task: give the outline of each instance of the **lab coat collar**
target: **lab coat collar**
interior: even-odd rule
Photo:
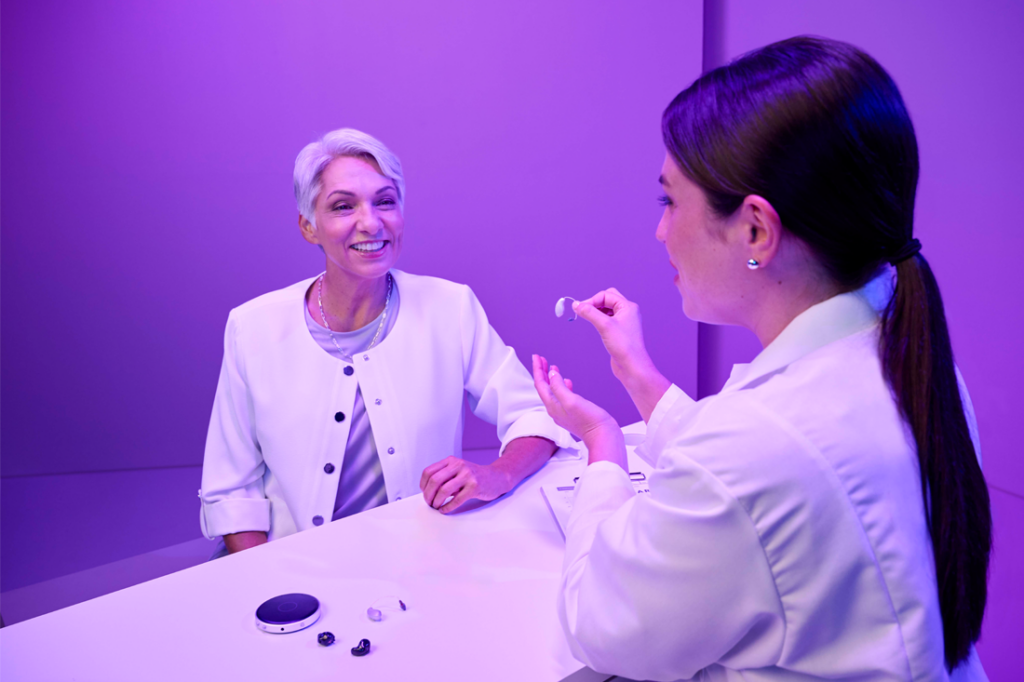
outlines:
[[[831,343],[874,326],[878,321],[879,315],[888,303],[894,289],[895,269],[887,266],[884,271],[861,289],[838,295],[812,306],[794,318],[790,323],[751,363],[734,365],[730,376],[721,393],[737,390]]]

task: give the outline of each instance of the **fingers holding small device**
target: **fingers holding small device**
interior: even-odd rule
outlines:
[[[567,304],[574,312],[573,316],[567,319],[570,322],[574,321],[578,318],[575,312],[575,308],[578,303],[576,300],[571,297],[562,297],[556,301],[555,308],[555,315],[560,318],[565,314]]]
[[[578,315],[592,324],[598,332],[610,357],[611,368],[615,376],[625,384],[631,383],[635,374],[649,372],[651,361],[644,342],[639,306],[625,297],[617,289],[611,288],[600,292],[573,306]]]
[[[628,306],[635,304],[626,299],[617,289],[611,288],[598,292],[589,298],[578,302],[574,307],[578,314],[596,325],[601,324],[606,321],[592,313],[600,313],[605,317],[613,317],[625,311]],[[585,316],[584,312],[592,314]]]

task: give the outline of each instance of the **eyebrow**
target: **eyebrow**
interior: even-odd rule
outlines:
[[[357,195],[350,191],[344,190],[335,190],[328,194],[328,198],[337,194],[352,197],[356,197]],[[376,191],[374,195],[379,195],[389,190],[398,192],[394,185],[389,185],[381,188]]]
[[[666,187],[670,185],[669,184],[667,180],[664,176],[665,175],[660,175],[658,179],[659,184]]]

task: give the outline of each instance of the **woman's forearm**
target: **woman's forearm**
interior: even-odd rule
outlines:
[[[507,490],[511,490],[528,476],[541,468],[551,457],[557,449],[557,445],[546,438],[532,436],[517,438],[509,443],[500,457],[489,466],[502,475],[507,478]]]
[[[640,413],[645,423],[649,422],[651,416],[658,403],[670,387],[672,383],[658,371],[648,357],[646,360],[624,369],[617,375]]]
[[[268,542],[267,533],[263,531],[244,531],[223,536],[226,547],[231,554],[263,544]]]

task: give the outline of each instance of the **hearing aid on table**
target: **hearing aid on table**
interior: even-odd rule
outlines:
[[[385,617],[381,609],[375,607],[382,601],[387,600],[389,604],[382,607],[385,610],[395,610],[391,600],[397,601],[398,607],[401,611],[406,611],[408,606],[400,599],[391,595],[377,599],[367,610],[367,616],[371,621],[380,622]]]

